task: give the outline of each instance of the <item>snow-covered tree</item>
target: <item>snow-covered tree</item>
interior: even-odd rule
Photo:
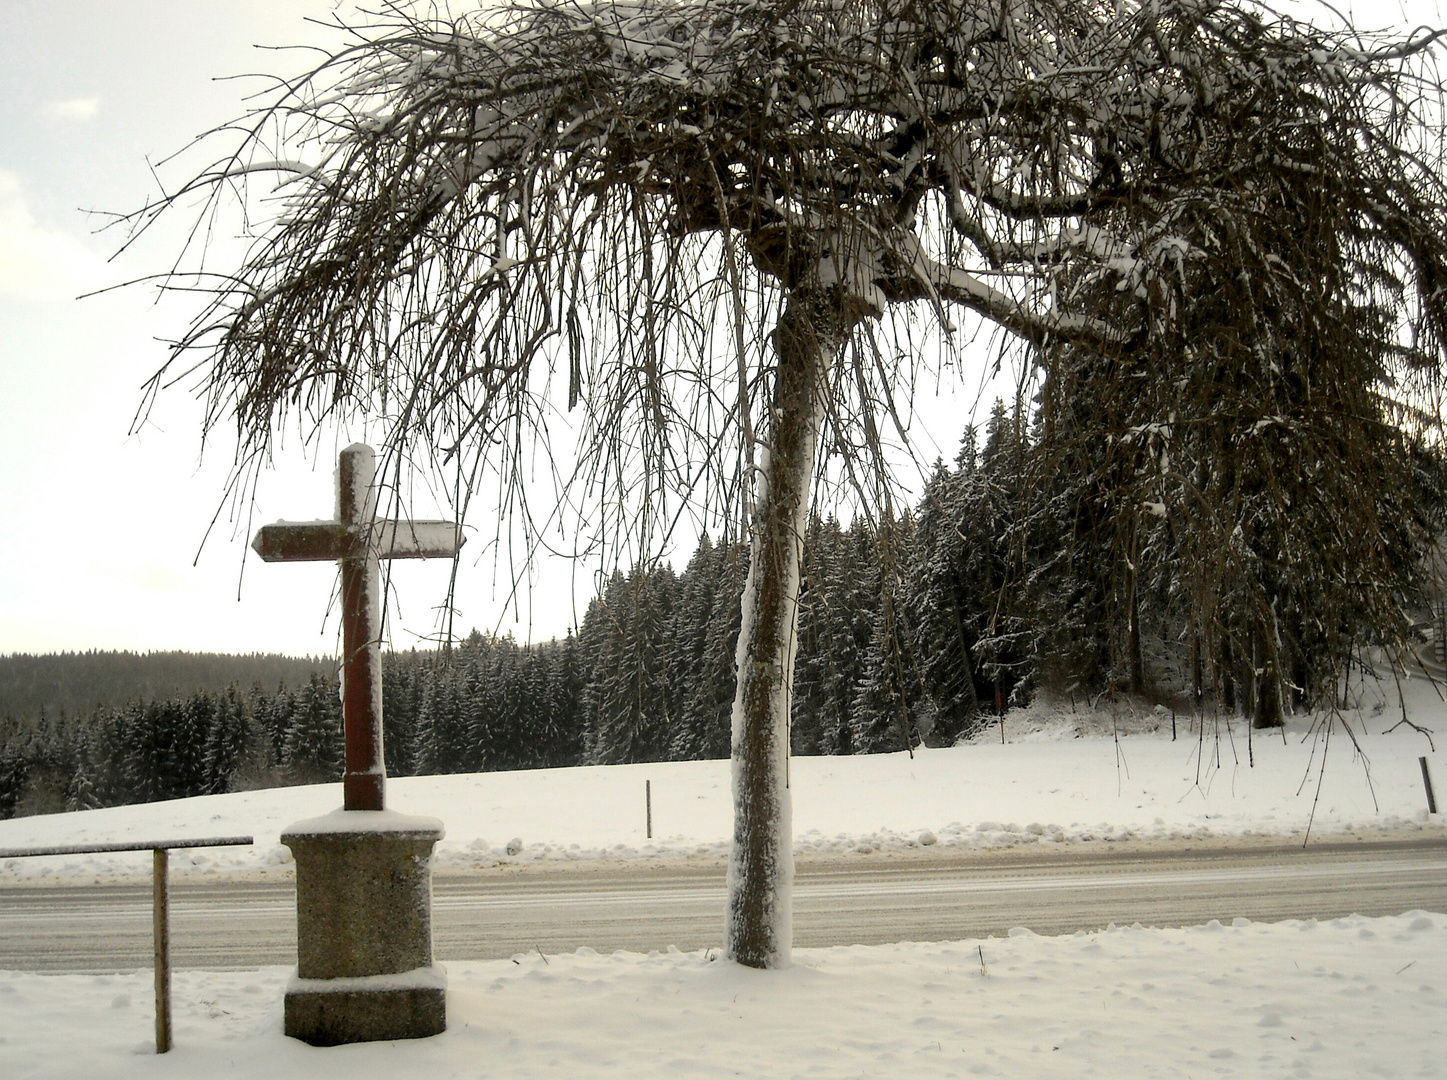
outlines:
[[[583,748],[582,702],[583,690],[583,661],[578,638],[570,632],[563,641],[555,643],[543,656],[547,657],[544,707],[535,726],[538,760],[550,767],[572,766],[581,763]]]
[[[746,570],[747,553],[738,543],[725,540],[715,546],[706,534],[679,580],[679,592],[668,634],[668,669],[674,713],[669,749],[673,759],[719,758],[729,755],[731,709],[736,685],[735,656],[740,624],[740,595]]]
[[[816,515],[811,521],[806,539],[805,586],[800,596],[799,654],[794,683],[795,697],[792,721],[792,746],[798,753],[853,754],[854,701],[872,632],[873,620],[880,601],[880,572],[875,531],[862,521],[846,532],[833,516],[823,520]]]
[[[983,486],[976,464],[975,428],[967,427],[956,472],[938,465],[926,488],[920,505],[911,556],[903,586],[906,607],[914,614],[913,651],[919,662],[921,682],[930,702],[930,741],[947,745],[980,723],[980,697],[976,682],[979,666],[977,658],[981,619],[994,614],[988,598],[991,575],[987,574],[995,540],[974,496]]]
[[[340,696],[337,683],[314,673],[296,697],[283,749],[283,765],[294,783],[319,783],[335,780],[341,771],[343,756],[343,734]]]
[[[914,635],[901,599],[896,549],[907,545],[908,539],[895,540],[896,524],[890,521],[880,534],[879,597],[850,714],[851,746],[855,753],[874,753],[913,749],[920,741],[918,709],[925,702],[917,661],[911,645]]]
[[[203,198],[206,216],[239,190],[257,230],[243,263],[198,279],[184,262],[172,284],[216,290],[155,387],[195,367],[205,387],[208,426],[236,425],[239,477],[264,460],[280,427],[366,414],[394,465],[422,454],[500,477],[504,506],[525,507],[533,451],[548,447],[550,401],[573,410],[581,440],[568,498],[545,503],[579,509],[590,533],[644,546],[681,502],[702,498],[750,523],[751,563],[743,598],[732,735],[736,822],[729,876],[727,954],[754,967],[787,961],[792,853],[786,761],[801,552],[819,446],[881,468],[882,427],[898,417],[894,395],[921,362],[897,312],[930,311],[947,330],[966,312],[1004,327],[1048,362],[1064,348],[1147,366],[1177,344],[1203,289],[1221,286],[1253,298],[1295,291],[1297,303],[1256,305],[1236,324],[1270,355],[1301,320],[1367,302],[1401,345],[1364,377],[1437,370],[1447,305],[1443,186],[1423,127],[1436,82],[1422,58],[1428,39],[1386,43],[1300,25],[1238,0],[592,0],[541,0],[441,18],[434,7],[363,28],[306,76],[285,81],[243,123],[220,129],[222,158],[134,220]],[[1274,222],[1298,220],[1315,204],[1332,206],[1304,267],[1275,250]]]
[[[415,649],[408,653],[390,653],[384,658],[383,677],[383,709],[385,766],[388,776],[411,775],[417,756],[416,735],[423,691],[424,676]]]
[[[266,778],[271,762],[265,733],[258,722],[249,712],[237,686],[233,684],[216,696],[214,714],[206,737],[204,754],[207,793],[221,793],[248,789],[262,784]]]
[[[671,571],[635,568],[627,577],[615,573],[602,597],[591,604],[585,620],[590,640],[597,643],[586,693],[588,716],[587,761],[602,764],[664,760],[667,756],[673,714],[665,644],[677,581]]]

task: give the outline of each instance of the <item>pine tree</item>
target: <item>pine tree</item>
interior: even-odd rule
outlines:
[[[706,536],[681,580],[681,595],[676,611],[674,639],[688,642],[686,647],[672,651],[675,667],[670,667],[673,701],[678,704],[669,753],[675,760],[728,757],[732,711],[736,685],[735,656],[741,621],[739,598],[747,568],[747,550],[739,543],[726,541],[714,546]]]
[[[874,532],[863,524],[844,531],[832,516],[810,529],[806,539],[806,581],[801,602],[799,657],[796,661],[795,679],[802,681],[791,719],[795,745],[803,753],[847,754],[855,752],[852,729],[854,702],[878,607],[880,574]]]
[[[588,689],[593,727],[589,734],[588,760],[602,764],[666,759],[672,712],[663,648],[676,580],[670,570],[634,570],[627,578],[615,573],[601,603],[599,619],[604,625],[603,647],[595,660]]]
[[[422,701],[419,709],[416,742],[416,771],[420,776],[465,771],[465,763],[469,755],[468,740],[468,718],[461,673],[455,656],[445,653],[425,676]]]
[[[222,793],[251,787],[264,773],[267,766],[264,734],[248,712],[237,687],[233,684],[217,700],[210,727],[206,737],[204,753],[205,790],[209,793]]]
[[[669,756],[674,759],[692,759],[704,757],[706,717],[697,713],[694,700],[703,670],[708,628],[715,592],[719,583],[716,549],[706,532],[679,578],[677,601],[670,616],[665,645],[665,662],[670,688],[670,699],[677,703],[669,738]]]
[[[799,602],[798,645],[795,660],[790,726],[791,753],[798,755],[821,754],[822,734],[825,723],[824,670],[827,654],[824,644],[826,617],[826,591],[823,567],[832,553],[825,550],[824,522],[817,513],[812,513],[806,531]],[[837,521],[833,528],[837,535]]]
[[[535,733],[540,762],[548,767],[564,767],[580,764],[582,760],[584,731],[582,658],[579,640],[570,630],[562,642],[556,642],[542,653],[550,658],[546,669],[545,708],[540,715]]]
[[[383,751],[388,776],[406,776],[412,773],[417,754],[415,745],[421,696],[421,674],[417,651],[413,649],[407,653],[389,653],[384,656],[383,673]]]
[[[0,820],[6,820],[15,816],[21,802],[28,776],[28,765],[23,754],[18,749],[7,744],[0,751]]]
[[[917,712],[921,699],[919,675],[911,642],[912,635],[908,617],[900,601],[899,557],[911,541],[912,521],[896,522],[885,520],[878,531],[877,580],[879,584],[879,602],[873,616],[868,643],[850,714],[851,745],[855,754],[910,750],[920,743]]]
[[[340,778],[343,757],[341,706],[338,683],[315,674],[297,696],[288,727],[284,749],[284,766],[293,783],[308,784],[334,781]]]
[[[510,636],[495,642],[489,661],[480,669],[481,683],[478,688],[487,718],[486,729],[479,731],[480,769],[492,770],[524,768],[531,762],[532,750],[530,746],[531,708],[521,650]]]
[[[295,703],[294,697],[285,684],[280,682],[275,693],[267,693],[258,682],[253,686],[248,695],[248,702],[251,715],[265,737],[269,767],[279,768],[284,762],[286,736]]]
[[[100,808],[103,804],[90,780],[91,767],[87,755],[83,753],[75,760],[71,777],[65,792],[65,811],[70,812]]]
[[[921,681],[930,705],[930,716],[920,724],[930,743],[948,745],[980,724],[976,653],[980,627],[989,614],[988,601],[982,593],[981,564],[989,558],[993,539],[987,535],[970,497],[981,485],[975,458],[975,432],[972,426],[965,431],[955,473],[938,464],[921,500],[908,568],[902,587],[905,608],[914,614],[912,647],[919,664]]]
[[[504,725],[504,689],[496,677],[501,643],[474,630],[461,644],[457,652],[456,708],[459,720],[461,741],[446,772],[475,772],[497,767],[492,763],[507,737]]]

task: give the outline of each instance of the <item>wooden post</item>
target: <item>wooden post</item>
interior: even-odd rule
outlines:
[[[646,827],[646,837],[652,839],[651,789],[651,780],[645,780]]]
[[[1419,759],[1428,805],[1429,814],[1437,814],[1437,809],[1426,757],[1422,755]]]
[[[342,677],[345,759],[343,787],[344,809],[380,811],[385,808],[385,771],[382,753],[382,712],[380,566],[374,547],[368,542],[339,561],[343,640],[343,668]],[[336,518],[354,535],[362,535],[375,518],[374,456],[369,448],[357,444],[341,452],[339,464]]]
[[[171,1021],[171,1000],[169,944],[168,877],[168,849],[156,847],[153,851],[153,926],[156,1053],[167,1053],[172,1047]]]

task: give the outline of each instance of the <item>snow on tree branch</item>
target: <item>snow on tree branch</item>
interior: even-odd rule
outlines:
[[[244,448],[259,452],[288,413],[313,418],[383,408],[394,443],[420,439],[445,455],[492,444],[505,431],[538,423],[537,392],[555,381],[584,412],[603,476],[622,442],[655,466],[671,454],[719,463],[717,429],[703,414],[719,406],[747,417],[767,358],[764,311],[800,282],[819,278],[848,297],[868,328],[898,304],[967,308],[1036,346],[1066,340],[1106,354],[1162,332],[1209,275],[1288,275],[1265,256],[1252,266],[1239,259],[1280,206],[1327,203],[1337,210],[1326,244],[1336,288],[1389,297],[1416,364],[1437,367],[1447,309],[1444,203],[1431,33],[1400,42],[1314,28],[1232,0],[1105,4],[1068,0],[653,0],[585,3],[542,0],[443,19],[395,10],[238,124],[243,144],[181,190],[132,215],[138,228],[200,189],[218,205],[237,192],[257,224],[250,253],[175,348],[203,354],[213,424],[235,421]],[[256,186],[270,169],[284,172],[275,189]]]

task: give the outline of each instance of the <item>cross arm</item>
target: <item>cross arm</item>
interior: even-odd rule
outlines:
[[[318,561],[334,561],[359,554],[353,532],[346,524],[333,521],[281,522],[259,528],[253,540],[251,547],[265,562]]]
[[[379,558],[399,559],[451,558],[456,555],[465,540],[460,526],[455,522],[436,520],[383,520],[374,522],[372,528],[372,545]]]
[[[364,556],[367,552],[356,532],[344,523],[332,521],[281,522],[261,527],[253,540],[252,547],[265,562],[330,561]],[[453,558],[465,541],[459,524],[447,521],[382,520],[371,523],[370,547],[372,554],[381,559],[411,558]]]

